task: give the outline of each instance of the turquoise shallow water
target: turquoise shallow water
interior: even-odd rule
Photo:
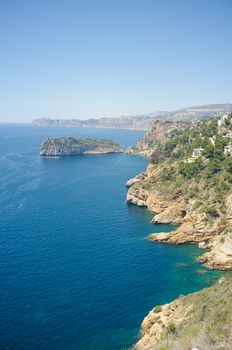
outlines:
[[[1,245],[0,268],[1,275],[0,322],[0,349],[41,350],[118,350],[127,348],[136,339],[142,319],[154,305],[168,302],[179,295],[195,291],[212,283],[221,274],[204,270],[195,260],[200,253],[196,246],[190,245],[178,247],[151,243],[146,238],[147,233],[167,231],[172,227],[165,225],[150,225],[151,215],[148,210],[126,205],[125,200],[126,193],[125,182],[146,167],[146,159],[119,154],[71,157],[56,159],[40,159],[38,152],[41,141],[46,136],[78,135],[82,137],[107,137],[119,142],[125,147],[136,142],[142,136],[142,132],[99,129],[70,129],[44,128],[28,125],[2,125],[0,129],[0,151],[1,187],[0,207],[1,211],[0,240]]]

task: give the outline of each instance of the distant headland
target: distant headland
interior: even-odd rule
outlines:
[[[40,150],[40,156],[65,156],[85,154],[99,154],[114,153],[118,153],[123,152],[119,144],[110,140],[100,139],[82,139],[75,137],[62,137],[58,138],[46,138],[42,143]]]
[[[41,126],[47,126],[70,127],[81,127],[104,128],[113,128],[135,130],[148,130],[152,126],[153,122],[158,120],[175,122],[180,121],[188,122],[196,120],[202,120],[210,118],[216,116],[221,116],[232,112],[232,104],[226,103],[228,104],[214,104],[197,106],[184,108],[171,112],[163,111],[159,111],[147,114],[143,114],[132,116],[110,117],[95,119],[93,118],[85,120],[81,120],[76,118],[70,119],[63,119],[41,118],[34,120],[32,123]]]

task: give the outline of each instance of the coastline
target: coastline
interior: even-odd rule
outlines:
[[[168,350],[181,350],[192,349],[205,350],[220,349],[227,350],[231,349],[232,343],[232,338],[227,336],[230,332],[230,324],[232,320],[231,313],[231,303],[230,305],[231,295],[232,279],[228,277],[222,277],[212,286],[201,290],[197,292],[186,295],[181,295],[173,301],[167,304],[155,306],[144,319],[142,323],[142,335],[138,342],[134,345],[133,350],[159,350],[163,349]],[[209,303],[210,308],[206,308]],[[226,324],[222,328],[222,323]]]
[[[135,146],[128,149],[128,153],[147,157],[150,161],[146,170],[127,181],[126,185],[127,189],[126,203],[149,209],[154,214],[150,223],[175,225],[177,229],[169,232],[151,233],[147,236],[151,242],[174,245],[195,244],[204,252],[195,260],[206,269],[211,270],[228,271],[232,269],[232,208],[231,177],[232,161],[231,142],[232,114],[220,118],[215,118],[207,122],[185,125],[181,125],[181,129],[177,129],[175,124],[168,126],[161,122],[156,122],[141,141]],[[164,350],[209,349],[232,349],[232,337],[224,335],[231,347],[225,347],[220,337],[220,332],[224,333],[222,327],[217,326],[217,333],[215,343],[220,347],[200,346],[191,347],[190,339],[183,348],[175,345],[177,335],[186,338],[181,329],[187,327],[192,312],[198,318],[196,311],[202,295],[212,295],[219,287],[226,295],[226,289],[231,282],[222,278],[213,287],[187,296],[188,305],[182,302],[182,298],[178,298],[168,304],[158,305],[152,309],[142,322],[142,335],[140,339],[134,346],[135,350]],[[203,307],[200,320],[205,321],[211,312],[205,313],[204,308],[210,308],[208,300]],[[210,335],[206,327],[203,334],[205,343],[210,344]],[[198,338],[192,334],[195,345],[200,344],[200,334],[202,330],[198,329]],[[215,323],[218,317],[216,312],[208,322]],[[231,323],[229,311],[224,309],[222,318],[226,315]],[[162,348],[160,340],[166,337],[166,343]],[[229,291],[227,298],[232,298],[232,290],[230,295]],[[225,319],[222,319],[222,326],[226,325]],[[221,308],[218,304],[216,308]]]
[[[201,236],[197,237],[193,234],[189,235],[191,231],[189,220],[185,223],[185,219],[178,214],[184,209],[178,203],[171,203],[164,197],[152,197],[146,189],[137,189],[143,182],[147,180],[147,176],[146,171],[127,181],[126,186],[128,189],[126,200],[127,204],[133,205],[146,208],[155,215],[151,222],[154,224],[166,224],[176,226],[176,229],[168,232],[148,234],[148,239],[153,242],[158,243],[165,243],[177,245],[184,244],[190,244],[195,243],[200,248],[208,251],[197,258],[200,267],[202,265],[209,270],[231,270],[231,265],[224,261],[223,257],[217,256],[220,260],[220,265],[216,266],[208,263],[204,256],[212,254],[213,250],[209,251],[208,239]],[[156,306],[149,312],[142,322],[140,331],[139,340],[133,345],[132,350],[157,350],[162,348],[156,346],[165,333],[169,333],[170,323],[176,326],[183,325],[192,309],[191,305],[186,306],[182,302],[184,298],[180,297],[168,303],[162,305],[162,309],[158,304],[158,311]],[[194,297],[205,293],[205,288],[197,292],[188,294],[185,298],[190,300]],[[215,236],[209,234],[209,241],[215,242]],[[223,282],[223,276],[216,282],[216,286]],[[208,289],[215,288],[215,283]],[[169,210],[164,216],[164,210]]]
[[[154,223],[178,225],[177,229],[168,233],[157,233],[148,235],[150,240],[159,243],[173,244],[196,243],[202,249],[207,251],[197,260],[209,269],[232,270],[232,253],[230,249],[230,242],[229,237],[222,245],[220,235],[226,227],[220,225],[218,221],[215,221],[214,225],[209,225],[182,200],[182,193],[176,193],[170,198],[169,194],[160,194],[159,190],[155,192],[151,193],[148,189],[144,187],[144,183],[149,183],[151,177],[150,170],[152,166],[149,164],[147,170],[139,175],[132,179],[128,180],[127,184],[128,190],[126,199],[127,203],[131,203],[140,207],[147,207],[154,215],[151,223]],[[230,212],[232,196],[230,195],[226,202],[226,207]],[[227,221],[230,225],[230,216]]]

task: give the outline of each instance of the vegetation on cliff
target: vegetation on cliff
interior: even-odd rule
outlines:
[[[165,233],[150,235],[151,240],[168,243],[202,242],[201,247],[209,250],[199,259],[209,268],[232,269],[232,113],[227,116],[220,118],[214,118],[210,120],[189,125],[178,134],[172,133],[170,137],[155,143],[149,158],[150,164],[145,172],[136,177],[136,181],[130,186],[127,197],[127,201],[138,205],[145,205],[156,214],[152,222],[180,224],[176,231],[169,233]]]
[[[190,124],[186,127],[170,133],[164,138],[152,143],[149,158],[150,162],[146,171],[127,182],[128,187],[127,202],[147,207],[155,213],[152,223],[166,223],[179,224],[178,228],[170,233],[151,234],[149,238],[156,242],[179,244],[189,242],[195,242],[206,251],[199,259],[207,268],[214,269],[228,270],[232,269],[232,113],[226,116]],[[134,348],[140,350],[184,350],[188,349],[209,350],[232,349],[232,335],[231,331],[232,321],[232,280],[227,277],[212,287],[185,297],[181,297],[169,304],[154,308],[144,320],[142,325],[143,336]]]
[[[191,123],[187,122],[178,122],[162,121],[158,120],[160,121],[155,121],[148,131],[146,133],[144,137],[139,141],[137,145],[129,147],[127,151],[128,154],[133,154],[145,156],[149,158],[153,152],[159,145],[164,143],[168,140],[174,137],[182,134],[186,129],[190,127]]]
[[[171,191],[179,187],[185,190],[185,199],[187,203],[191,200],[195,200],[194,207],[197,211],[206,213],[206,220],[211,220],[219,216],[224,217],[226,195],[232,188],[232,131],[232,113],[227,118],[224,126],[219,128],[217,119],[202,123],[196,127],[191,127],[184,131],[182,135],[173,137],[163,144],[158,144],[156,149],[151,155],[151,164],[155,162],[157,151],[161,154],[165,152],[166,158],[161,162],[159,162],[160,166],[153,166],[152,170],[160,176],[160,189],[166,191],[168,188]]]

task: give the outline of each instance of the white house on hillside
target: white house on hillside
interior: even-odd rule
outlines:
[[[202,152],[205,150],[202,148],[195,148],[192,153],[192,158],[197,158],[202,156]]]
[[[228,115],[225,115],[221,116],[221,117],[218,121],[218,126],[220,127],[224,125],[225,125],[225,120],[227,119]]]
[[[224,147],[224,154],[227,155],[232,156],[232,145],[228,145]]]

